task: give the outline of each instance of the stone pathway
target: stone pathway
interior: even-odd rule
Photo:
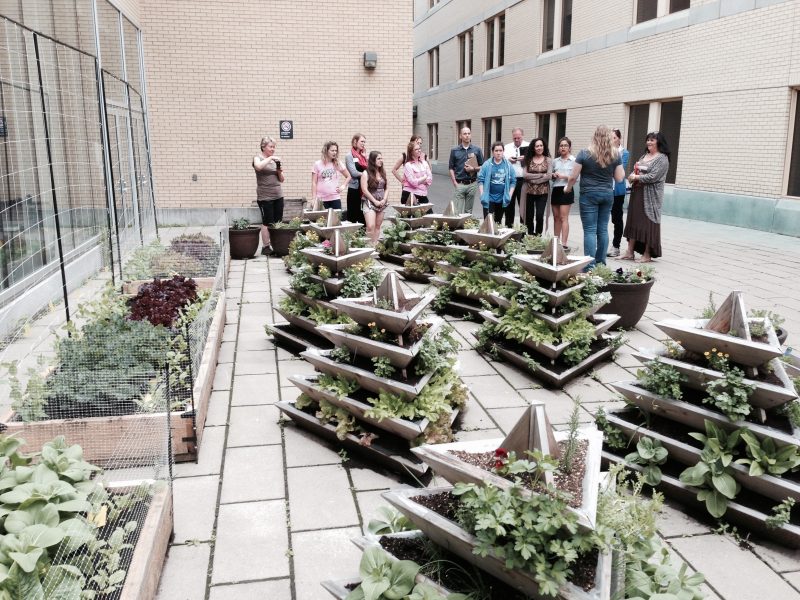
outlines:
[[[382,502],[381,491],[400,485],[395,476],[368,467],[291,425],[281,426],[275,402],[299,395],[287,376],[313,372],[308,364],[270,343],[263,326],[279,316],[272,310],[289,278],[280,260],[260,258],[233,262],[228,283],[227,321],[199,463],[175,465],[175,537],[164,569],[158,599],[163,600],[313,600],[327,597],[319,581],[356,574],[360,553],[348,540],[362,533]],[[769,308],[784,315],[791,342],[800,339],[800,242],[795,238],[668,217],[663,222],[665,257],[656,263],[658,277],[646,316],[613,361],[568,385],[563,391],[544,390],[508,365],[487,361],[472,348],[474,322],[452,321],[461,339],[460,369],[472,395],[458,439],[502,437],[532,399],[545,402],[552,423],[564,426],[574,398],[582,398],[585,422],[599,406],[620,405],[607,383],[632,377],[639,365],[629,354],[634,347],[654,347],[662,336],[652,323],[663,318],[696,316],[707,303],[709,291],[714,291],[717,304],[733,289],[744,290],[749,308]],[[800,553],[766,543],[753,544],[750,550],[740,548],[731,536],[720,536],[673,505],[665,506],[660,529],[672,551],[706,575],[708,597],[729,600],[790,600],[800,598]],[[573,247],[582,235],[579,220],[573,215]]]

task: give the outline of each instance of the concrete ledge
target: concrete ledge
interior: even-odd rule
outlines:
[[[774,216],[772,231],[776,233],[797,237],[800,237],[800,200],[785,198],[777,199]]]
[[[256,207],[231,207],[229,208],[158,208],[156,212],[159,226],[164,227],[172,225],[189,226],[206,226],[215,225],[221,222],[225,222],[226,214],[229,222],[239,218],[247,218],[253,223],[261,223],[260,210]]]

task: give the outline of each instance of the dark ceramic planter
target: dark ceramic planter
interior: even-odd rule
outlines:
[[[642,283],[608,283],[606,289],[611,295],[611,302],[600,309],[605,314],[615,314],[621,317],[614,329],[631,329],[639,322],[647,307],[651,289],[655,281],[655,279]]]
[[[781,345],[784,345],[788,336],[789,331],[782,327],[780,327],[776,329],[776,333],[778,340]]]
[[[289,251],[289,246],[300,230],[300,228],[280,228],[268,227],[270,238],[270,242],[272,246],[274,255],[280,257],[288,255]]]
[[[237,260],[252,258],[255,254],[258,248],[259,242],[260,227],[250,227],[242,230],[233,229],[229,229],[229,236],[230,254],[232,259],[239,259]]]

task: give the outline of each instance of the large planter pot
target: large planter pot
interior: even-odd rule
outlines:
[[[615,327],[617,329],[631,329],[637,324],[643,315],[648,305],[650,292],[655,280],[651,279],[650,281],[639,283],[608,283],[606,289],[611,295],[611,302],[603,308],[603,312],[621,316]]]
[[[229,241],[231,258],[240,260],[252,258],[258,250],[260,229],[259,227],[249,227],[246,229],[229,229]]]
[[[274,255],[280,257],[288,255],[289,251],[289,246],[292,241],[299,232],[301,228],[285,227],[278,228],[272,227],[268,227],[270,238],[270,242],[272,246]]]

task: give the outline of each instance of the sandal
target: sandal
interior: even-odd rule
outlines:
[[[646,259],[642,258],[640,259],[636,259],[635,262],[640,263],[649,263],[654,261],[651,259]]]
[[[617,260],[633,261],[635,260],[635,256],[634,255],[628,256],[629,255],[618,256]]]

